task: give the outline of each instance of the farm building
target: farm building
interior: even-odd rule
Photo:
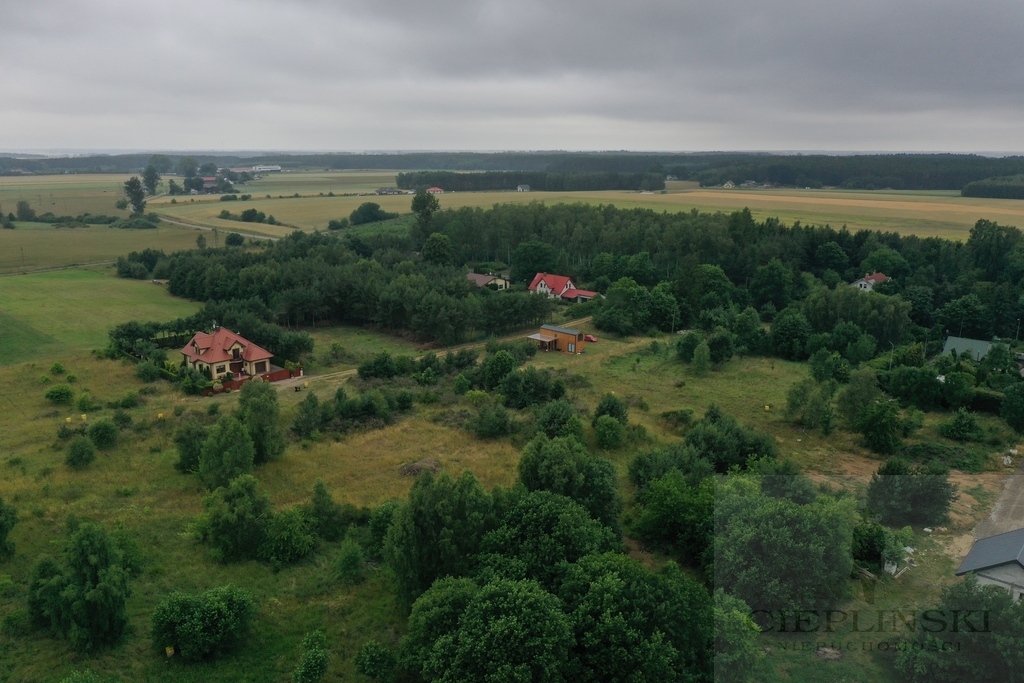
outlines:
[[[526,337],[537,342],[541,351],[559,351],[565,353],[583,353],[585,344],[584,333],[579,330],[546,324],[541,326],[540,331]]]
[[[988,354],[992,347],[992,343],[987,341],[951,336],[947,336],[942,352],[943,356],[956,350],[957,357],[962,357],[966,355],[976,361],[980,361]]]
[[[190,367],[204,373],[208,370],[212,379],[238,379],[267,374],[280,369],[271,367],[271,359],[273,354],[225,328],[218,328],[211,333],[197,332],[181,351]]]
[[[429,194],[443,194],[444,192],[445,191],[441,188],[437,187],[432,187],[425,190]]]
[[[531,190],[529,185],[527,184],[521,184],[517,186],[517,192],[530,192]]]
[[[872,291],[873,287],[890,279],[890,278],[881,273],[876,272],[872,274],[865,274],[864,278],[859,279],[850,284],[857,288],[862,291]]]
[[[491,287],[492,289],[503,290],[508,289],[510,285],[509,281],[502,277],[494,275],[488,275],[473,273],[467,273],[467,278],[474,284],[479,287]]]
[[[977,540],[957,571],[957,577],[971,572],[975,575],[980,585],[994,585],[1008,591],[1015,600],[1024,597],[1024,528]]]
[[[568,276],[555,275],[544,273],[537,273],[528,288],[531,293],[546,295],[550,298],[561,298],[565,300],[580,302],[593,299],[598,293],[588,290],[578,289]]]

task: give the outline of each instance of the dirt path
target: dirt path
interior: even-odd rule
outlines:
[[[342,380],[357,374],[357,369],[348,369],[340,371],[323,374],[298,377],[273,383],[273,386],[279,390],[305,386],[307,383]],[[486,347],[487,341],[482,342],[472,342],[436,350],[435,352],[447,353],[449,351],[456,352],[460,350]],[[592,317],[588,316],[563,323],[562,326],[579,325],[590,321]],[[516,333],[500,338],[501,342],[522,338],[522,333]],[[418,360],[424,356],[414,357],[414,360]]]
[[[1014,472],[1003,481],[1002,489],[988,517],[979,522],[975,527],[972,534],[975,539],[982,538],[1024,527],[1024,470],[1021,465]]]

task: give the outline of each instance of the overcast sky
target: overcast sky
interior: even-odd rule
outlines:
[[[1024,151],[1024,71],[1021,56],[1024,4],[1021,0],[713,0],[33,0],[3,0],[0,34],[0,150],[54,149],[229,150],[643,150]]]

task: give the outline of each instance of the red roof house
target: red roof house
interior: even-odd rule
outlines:
[[[871,291],[873,287],[889,280],[890,278],[879,272],[876,272],[872,274],[865,274],[864,278],[859,279],[852,283],[852,286],[856,286],[863,291]]]
[[[598,293],[588,290],[578,289],[569,277],[538,272],[528,288],[533,293],[543,294],[551,298],[559,298],[578,302],[593,299]]]
[[[432,187],[425,190],[429,194],[443,194],[444,192],[443,188],[437,187]]]
[[[219,328],[211,333],[197,332],[181,351],[190,366],[202,372],[209,368],[211,377],[215,380],[226,376],[230,379],[235,377],[260,375],[269,372],[271,368],[270,361],[273,354],[225,328]]]

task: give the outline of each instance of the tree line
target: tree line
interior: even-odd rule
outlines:
[[[636,172],[564,172],[542,171],[490,171],[479,173],[457,173],[449,171],[416,171],[405,173],[399,173],[396,180],[398,188],[415,189],[436,186],[448,191],[515,191],[520,185],[526,185],[533,191],[660,190],[665,189],[664,174]]]

